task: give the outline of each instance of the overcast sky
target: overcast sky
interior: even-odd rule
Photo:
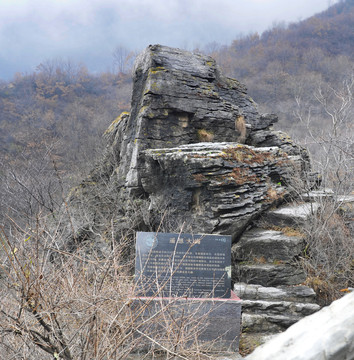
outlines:
[[[274,22],[293,22],[301,20],[326,9],[338,0],[157,0],[0,0],[0,78],[9,79],[17,72],[31,72],[45,59],[61,58],[85,63],[91,71],[105,71],[111,68],[113,59],[111,54],[116,46],[121,45],[133,50],[140,51],[148,45],[157,43],[191,50],[196,47],[202,48],[207,44],[215,41],[219,43],[228,45],[238,36],[252,32],[262,32],[271,27]]]

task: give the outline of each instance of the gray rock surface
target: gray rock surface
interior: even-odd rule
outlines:
[[[313,302],[314,293],[302,284],[306,277],[294,260],[301,252],[304,244],[301,236],[288,237],[281,230],[252,229],[256,224],[260,227],[262,223],[283,227],[302,225],[317,211],[317,204],[307,203],[296,206],[284,206],[273,210],[293,194],[292,182],[295,178],[298,187],[311,171],[308,154],[285,134],[271,128],[278,118],[273,114],[260,114],[254,101],[248,96],[244,85],[223,75],[212,58],[158,45],[150,46],[138,57],[135,65],[131,111],[120,115],[105,132],[107,148],[102,159],[81,184],[70,192],[63,216],[70,214],[62,229],[69,246],[86,243],[104,256],[110,253],[112,239],[118,242],[124,238],[123,253],[134,257],[133,239],[136,231],[193,232],[229,234],[233,236],[233,277],[235,288],[243,291],[245,308],[244,315],[245,326],[256,331],[279,332],[318,308]],[[347,201],[344,210],[352,218],[352,203]],[[306,200],[313,201],[322,197],[313,191]]]
[[[255,228],[249,231],[248,231],[242,236],[240,241],[233,245],[232,249],[233,257],[239,261],[244,261],[251,260],[254,258],[265,258],[266,260],[271,262],[277,260],[288,261],[299,255],[305,247],[304,239],[299,236],[288,236],[281,232],[281,231],[267,230],[259,228]]]
[[[142,154],[140,181],[144,192],[148,194],[152,204],[156,204],[162,198],[175,210],[176,216],[181,218],[180,222],[188,220],[193,222],[192,230],[208,233],[219,233],[232,234],[235,239],[253,218],[268,208],[273,201],[268,193],[272,192],[273,197],[280,197],[285,189],[272,181],[272,177],[290,180],[290,176],[294,173],[295,162],[289,161],[279,165],[279,161],[283,158],[283,153],[278,147],[257,148],[237,143],[201,143],[184,145],[174,148],[145,150]]]
[[[279,302],[274,301],[254,300],[242,300],[243,311],[247,312],[247,311],[251,309],[257,313],[266,312],[269,314],[283,314],[287,312],[297,315],[298,314],[306,316],[311,314],[319,310],[320,306],[316,304],[310,303],[298,303],[283,301],[277,301]]]
[[[316,190],[308,191],[308,192],[301,194],[301,198],[305,201],[309,201],[314,202],[322,200],[320,199],[325,199],[332,198],[334,195],[334,193],[332,189],[326,188],[322,188],[324,189]]]
[[[242,316],[242,320],[243,332],[246,334],[272,334],[279,333],[285,330],[290,326],[299,321],[302,317],[294,315],[283,315],[265,314],[244,313]]]
[[[278,226],[299,226],[303,224],[310,218],[315,214],[319,207],[319,203],[309,202],[311,203],[295,204],[287,205],[280,207],[275,210],[270,211],[266,213],[264,217],[264,221],[270,224]]]
[[[234,291],[242,300],[242,320],[244,336],[248,341],[262,342],[265,334],[275,334],[283,331],[304,317],[319,310],[320,306],[315,303],[315,292],[307,286],[301,285],[306,280],[306,275],[296,264],[297,258],[301,256],[305,246],[305,242],[302,234],[296,227],[303,224],[310,219],[311,213],[308,209],[317,208],[317,204],[306,203],[306,206],[302,205],[282,206],[278,209],[266,212],[259,221],[255,221],[258,225],[278,229],[274,230],[255,227],[245,232],[237,243],[232,246],[232,252],[234,264],[233,272],[235,284]],[[249,334],[253,337],[248,339]]]
[[[341,299],[334,302],[329,306],[316,313],[304,318],[283,332],[255,350],[252,354],[246,357],[247,360],[325,360],[350,360],[354,359],[354,293],[350,293]]]
[[[235,282],[245,282],[251,284],[259,284],[263,286],[292,285],[300,284],[305,281],[306,277],[305,273],[298,267],[294,265],[286,264],[252,264],[237,264],[235,271],[234,269],[233,279],[235,279]]]
[[[116,232],[157,229],[166,210],[172,212],[170,224],[162,228],[166,231],[180,231],[183,222],[185,231],[232,234],[235,240],[256,217],[286,196],[292,190],[287,185],[295,178],[302,180],[310,169],[309,158],[306,151],[292,142],[285,134],[272,130],[270,126],[278,120],[275,114],[260,114],[254,101],[247,95],[245,86],[236,80],[225,77],[211,57],[153,44],[137,58],[134,71],[132,100],[130,113],[124,113],[114,121],[105,134],[108,144],[104,158],[78,188],[71,192],[68,202],[71,217],[68,229],[79,239],[93,238],[97,243],[98,236],[114,226]],[[134,207],[139,202],[139,211]]]
[[[274,333],[283,331],[301,319],[305,316],[312,314],[320,309],[319,304],[309,303],[303,303],[288,301],[274,301],[273,299],[268,301],[262,300],[242,300],[242,321],[243,331],[246,333]]]
[[[260,285],[256,285],[243,283],[238,283],[234,285],[234,291],[241,299],[246,300],[260,300],[285,301],[289,301],[303,303],[314,303],[316,294],[313,289],[307,286],[297,285],[299,286],[289,286],[269,287],[265,287]]]

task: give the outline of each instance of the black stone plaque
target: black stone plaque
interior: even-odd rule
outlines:
[[[230,299],[202,298],[204,299],[174,298],[151,298],[147,301],[145,297],[134,298],[130,304],[131,308],[135,314],[139,314],[137,321],[140,332],[135,333],[135,337],[140,339],[139,344],[135,345],[136,350],[148,352],[151,348],[152,344],[145,336],[142,338],[140,333],[147,333],[156,340],[158,344],[165,346],[165,348],[170,348],[174,346],[178,335],[179,346],[193,350],[202,350],[222,352],[226,351],[237,352],[239,348],[240,329],[241,321],[241,301],[233,293]],[[175,334],[175,339],[172,334]]]
[[[136,266],[135,271],[137,288],[140,296],[159,296],[168,297],[172,296],[200,298],[206,297],[223,298],[230,298],[231,278],[231,236],[221,235],[202,235],[163,233],[138,232],[136,247]]]

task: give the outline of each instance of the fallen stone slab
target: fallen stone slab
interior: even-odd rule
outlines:
[[[354,195],[340,195],[335,198],[337,202],[343,203],[346,204],[353,204],[354,202]]]
[[[276,315],[258,314],[242,313],[242,331],[248,333],[255,333],[259,332],[268,333],[282,332],[292,325],[299,321],[302,317],[298,315]]]
[[[256,349],[253,353],[245,358],[248,360],[322,360],[350,360],[354,359],[354,293],[350,293],[341,299],[334,302],[329,306],[316,313],[304,318],[280,334]]]
[[[314,202],[319,201],[322,199],[326,199],[333,198],[334,194],[333,190],[329,188],[323,188],[325,189],[315,190],[314,190],[301,194],[301,199],[305,200],[303,201]]]

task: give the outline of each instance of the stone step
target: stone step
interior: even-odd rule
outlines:
[[[233,275],[232,277],[234,282],[242,282],[250,284],[258,284],[264,286],[294,285],[302,284],[306,280],[306,276],[303,270],[295,266],[288,264],[281,264],[277,265],[269,264],[238,264],[236,263],[233,269]]]
[[[325,188],[318,190],[314,190],[301,194],[301,199],[305,200],[303,201],[312,202],[320,201],[323,199],[329,199],[333,198],[334,194],[333,190],[329,188]]]
[[[300,204],[295,204],[282,206],[274,210],[269,211],[262,216],[262,221],[268,225],[280,226],[285,227],[297,227],[302,225],[312,217],[317,211],[320,205],[315,202],[308,202]]]
[[[285,330],[292,325],[304,317],[299,315],[295,316],[287,315],[258,314],[243,313],[242,316],[242,331],[248,333],[259,333],[257,332],[270,333],[281,332]]]
[[[254,332],[278,332],[283,331],[304,317],[312,314],[320,310],[320,306],[318,304],[310,303],[302,303],[287,301],[275,301],[253,300],[242,300],[241,307],[242,305],[242,322],[243,332],[253,333]]]
[[[310,315],[321,309],[318,304],[310,303],[302,303],[286,301],[276,301],[254,300],[242,300],[241,304],[243,313],[260,314],[267,315],[281,315],[291,317],[302,317]]]
[[[315,303],[316,294],[313,289],[307,286],[300,285],[298,286],[288,286],[270,287],[266,287],[259,285],[254,284],[238,283],[234,283],[234,292],[243,300],[263,300],[270,301],[270,300],[277,301],[288,301],[304,303]]]
[[[232,248],[232,256],[237,261],[253,260],[254,258],[265,259],[268,263],[276,260],[281,260],[285,261],[290,260],[301,253],[305,246],[305,243],[303,238],[299,236],[286,236],[282,231],[267,230],[259,228],[254,228],[243,234],[241,238]]]
[[[334,201],[338,203],[353,203],[354,201],[354,195],[353,193],[349,194],[335,194],[333,190],[329,188],[323,188],[325,189],[315,190],[301,194],[301,199],[308,202],[320,202],[321,200],[328,201]]]

